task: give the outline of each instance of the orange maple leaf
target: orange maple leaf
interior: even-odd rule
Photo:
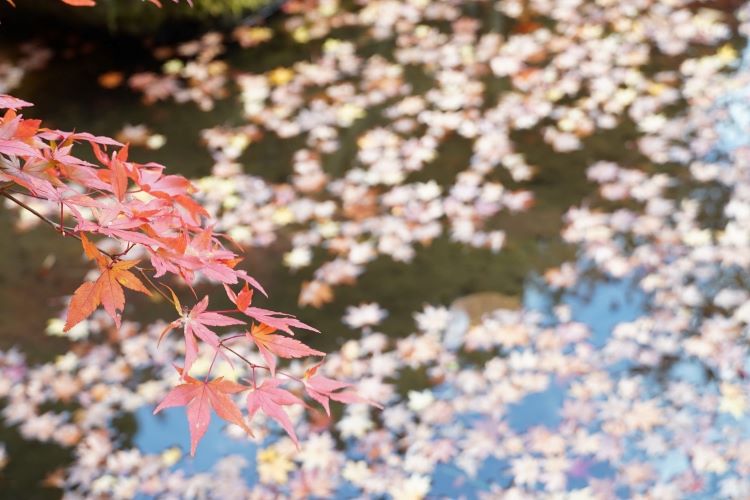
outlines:
[[[325,356],[325,353],[311,348],[305,344],[293,338],[278,334],[274,334],[276,329],[266,324],[260,323],[252,326],[250,330],[246,332],[246,336],[255,343],[267,363],[272,375],[275,376],[276,366],[276,361],[274,355],[285,358],[299,358],[309,356]]]
[[[89,316],[101,305],[115,322],[118,327],[120,323],[120,312],[124,309],[125,301],[123,286],[150,296],[150,292],[143,284],[129,269],[138,264],[139,260],[131,260],[113,261],[104,256],[84,235],[81,241],[86,255],[97,263],[101,273],[96,281],[83,283],[74,293],[69,305],[64,331],[68,330]]]

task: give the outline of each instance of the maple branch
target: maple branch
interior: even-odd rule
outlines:
[[[122,256],[127,254],[135,245],[134,243],[130,242],[129,244],[128,242],[126,249],[114,255],[117,258],[123,257]]]
[[[45,216],[27,204],[5,191],[15,184],[11,182],[0,187],[0,195],[10,200],[31,213],[52,227],[64,237],[69,235],[82,242],[82,239],[76,232],[74,228],[66,228],[63,224],[59,224]],[[139,266],[133,266],[146,280],[156,292],[169,302],[172,303],[172,299],[168,296],[149,278],[144,269]],[[114,261],[123,255],[128,253],[134,246],[132,243],[129,243],[125,251],[116,254],[112,254],[102,249],[97,249],[102,253],[106,255]]]
[[[64,230],[67,229],[61,224],[59,224],[48,218],[22,201],[16,198],[5,191],[9,186],[4,186],[0,191],[0,195],[10,200],[31,213],[55,229],[56,232],[59,231],[65,236]],[[70,235],[80,240],[81,238],[75,234],[70,233]]]
[[[34,215],[49,225],[63,236],[70,236],[82,242],[82,238],[77,234],[75,228],[69,228],[50,219],[17,198],[8,193],[6,190],[9,186],[7,185],[0,188],[0,195],[10,200]],[[117,256],[103,250],[99,249],[100,252],[106,255],[112,260],[116,260]]]
[[[258,365],[252,362],[242,355],[236,351],[225,345],[223,344],[224,340],[223,340],[219,342],[219,347],[222,347],[226,349],[237,356],[246,363],[253,368],[258,367],[263,367],[260,365]]]
[[[23,191],[18,189],[17,185],[11,184],[10,186],[6,186],[2,189],[0,191],[7,191],[14,194],[22,195],[28,198],[33,198],[33,199],[42,201],[46,203],[50,203],[50,199],[40,196],[29,191]]]
[[[59,224],[45,216],[27,204],[5,191],[15,184],[11,182],[5,184],[0,187],[0,195],[10,200],[34,215],[49,225],[63,236],[71,236],[82,242],[82,238],[77,234],[75,229],[66,227],[62,224]],[[139,266],[134,266],[156,291],[169,302],[173,301],[161,291],[145,273],[144,269]],[[125,251],[116,254],[112,254],[102,249],[97,249],[102,253],[106,255],[112,260],[116,260],[121,256],[128,253],[134,246],[131,242],[127,247]]]

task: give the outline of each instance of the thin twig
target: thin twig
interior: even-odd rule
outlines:
[[[225,345],[222,340],[219,344],[219,346],[224,348],[237,356],[246,363],[253,369],[258,368],[263,369],[270,372],[272,370],[268,367],[263,365],[259,365],[250,361],[245,357],[226,345]],[[289,378],[297,381],[301,383],[303,382],[301,378],[295,376],[285,372],[281,371],[276,371],[277,374],[283,375]]]
[[[227,338],[222,339],[221,342],[226,342],[240,338],[245,337],[245,335],[243,334],[235,334],[237,335],[233,335]]]
[[[79,236],[73,233],[64,233],[65,227],[61,224],[59,224],[48,218],[42,214],[25,203],[6,192],[0,189],[0,195],[10,200],[31,213],[36,216],[49,225],[54,228],[56,232],[63,232],[63,235],[69,234],[80,241],[81,239]]]
[[[204,380],[206,382],[208,382],[209,377],[216,360],[218,353],[219,355],[220,350],[216,349],[212,360],[207,372],[206,376]]]
[[[171,298],[166,295],[148,276],[143,269],[138,266],[134,266],[146,280],[164,299],[176,306]]]
[[[58,223],[48,218],[27,204],[5,191],[8,187],[7,185],[0,187],[0,195],[10,200],[19,206],[23,208],[37,217],[53,228],[63,236],[71,236],[80,241],[82,241],[82,239],[76,232],[75,228],[66,227],[62,223]],[[117,260],[120,254],[115,255],[99,248],[100,252],[106,255],[113,260]]]
[[[224,344],[223,345],[223,341],[220,341],[219,346],[224,348],[231,352],[237,356],[251,367],[254,367],[267,368],[260,365],[258,365],[252,362],[242,355]]]

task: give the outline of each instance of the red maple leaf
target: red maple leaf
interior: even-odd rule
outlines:
[[[238,310],[259,322],[286,333],[293,335],[292,327],[305,329],[319,333],[318,330],[302,322],[292,315],[256,307],[251,307],[253,292],[245,282],[242,290],[239,294],[235,294],[228,286],[225,286],[228,298],[236,305]]]
[[[209,382],[197,380],[187,375],[178,368],[185,381],[171,390],[153,412],[155,414],[166,408],[181,406],[186,406],[191,442],[191,456],[194,456],[198,443],[205,434],[211,419],[210,409],[214,410],[218,416],[228,422],[238,425],[252,436],[252,432],[246,424],[240,410],[228,395],[245,391],[249,387],[219,377]]]
[[[381,406],[362,397],[352,390],[350,390],[352,384],[338,381],[325,377],[316,373],[321,363],[319,363],[306,371],[303,381],[307,394],[322,405],[328,415],[330,416],[330,399],[344,403],[365,403],[381,408]]]
[[[185,363],[184,372],[187,373],[198,355],[197,337],[217,349],[219,348],[219,336],[207,326],[222,326],[241,325],[246,324],[242,321],[214,312],[206,312],[210,299],[206,296],[188,312],[183,313],[183,316],[169,324],[161,334],[161,339],[174,328],[182,324],[185,338]]]
[[[279,423],[299,448],[299,443],[292,423],[288,416],[282,407],[296,404],[305,405],[304,401],[287,391],[278,387],[282,382],[277,379],[266,379],[262,384],[251,391],[247,397],[247,407],[250,419],[259,410],[263,411],[266,415]]]

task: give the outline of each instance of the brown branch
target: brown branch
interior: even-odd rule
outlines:
[[[4,186],[2,190],[0,190],[0,195],[10,200],[19,206],[23,208],[37,217],[55,229],[56,232],[60,232],[64,235],[69,234],[79,240],[82,240],[79,236],[73,233],[64,233],[66,228],[61,224],[56,223],[28,205],[10,194],[4,191],[8,186]]]
[[[71,236],[82,242],[82,238],[77,234],[75,229],[66,227],[63,224],[59,224],[45,216],[27,204],[5,191],[10,186],[4,185],[0,190],[0,196],[5,197],[37,217],[53,228],[63,236]],[[117,256],[101,249],[99,249],[100,252],[106,255],[112,260],[116,260]]]

